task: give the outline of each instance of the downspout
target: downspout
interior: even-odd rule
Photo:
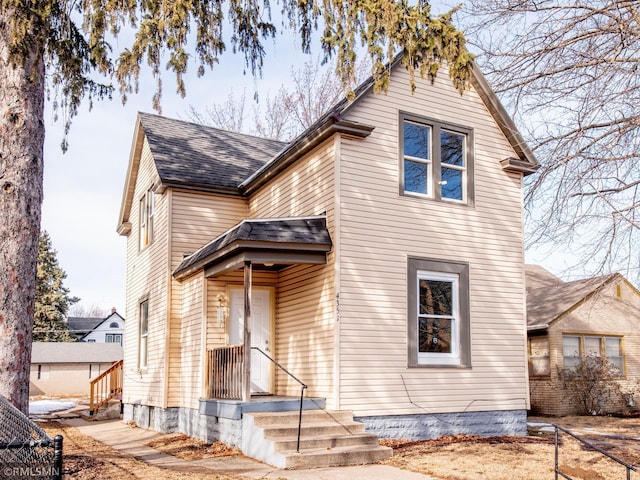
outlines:
[[[200,390],[202,398],[208,398],[207,384],[208,370],[207,354],[208,338],[208,313],[207,309],[208,299],[208,281],[203,272],[202,279],[202,309],[201,316],[202,320],[201,329],[201,357],[200,361],[201,383]]]
[[[524,357],[526,378],[525,379],[525,409],[529,411],[531,407],[530,403],[531,399],[530,394],[529,367],[529,359],[527,319],[527,308],[526,279],[524,241],[524,207],[523,200],[521,197],[521,216],[520,228],[521,246],[522,270],[521,279],[524,291],[523,294],[524,301],[522,306],[524,323]],[[520,188],[521,196],[522,198],[523,181],[524,175],[520,175]]]
[[[169,361],[170,344],[172,300],[172,212],[172,189],[167,189],[167,258],[168,262],[167,277],[167,294],[166,311],[165,334],[164,376],[163,383],[163,398],[162,407],[165,411],[168,407],[169,393],[169,377],[170,359]]]
[[[341,220],[340,196],[341,188],[341,136],[337,134],[334,138],[334,230],[333,234],[334,240],[333,244],[334,254],[334,289],[335,293],[334,326],[334,383],[333,388],[334,392],[333,407],[336,410],[340,410],[341,400],[340,401],[341,383],[341,333],[340,310],[340,284],[341,286],[340,267],[341,263],[340,258],[340,251],[341,238],[340,234]]]
[[[251,397],[251,300],[252,278],[252,265],[250,261],[244,261],[244,331],[243,342],[244,348],[243,357],[243,402],[249,402]]]

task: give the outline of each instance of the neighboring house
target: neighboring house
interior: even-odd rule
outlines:
[[[616,412],[633,405],[638,399],[633,399],[632,394],[640,384],[640,360],[635,353],[640,347],[640,292],[620,274],[612,274],[569,282],[564,282],[539,266],[527,265],[527,319],[531,405],[533,411],[540,414],[555,415],[575,414],[580,408],[563,389],[562,374],[578,365],[588,355],[602,356],[617,366],[620,372],[619,383],[624,396],[615,396],[601,399],[602,413]]]
[[[81,341],[92,343],[116,343],[122,346],[123,342],[125,319],[113,308],[110,315],[104,318],[84,317],[68,317],[67,321],[72,334]]]
[[[33,342],[32,347],[29,395],[89,395],[89,389],[90,381],[106,370],[115,362],[123,359],[123,350],[120,345],[99,343],[69,342]]]
[[[342,101],[301,135],[288,144],[142,113],[137,118],[117,232],[127,237],[127,294],[125,340],[124,418],[152,428],[238,442],[240,427],[226,415],[224,397],[235,404],[257,401],[255,394],[300,397],[300,386],[256,350],[248,351],[248,339],[308,386],[307,395],[323,399],[328,409],[350,410],[374,432],[386,437],[425,438],[448,433],[525,434],[529,397],[527,372],[522,200],[522,177],[535,171],[538,164],[481,74],[475,69],[471,90],[461,94],[453,88],[444,67],[435,81],[417,79],[418,88],[412,96],[407,72],[396,64],[387,94],[374,94],[371,81],[357,89],[354,101]]]

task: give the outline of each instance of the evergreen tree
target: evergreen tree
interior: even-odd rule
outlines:
[[[45,230],[40,236],[38,251],[33,332],[33,340],[44,342],[73,342],[77,340],[70,332],[65,318],[71,306],[80,298],[69,296],[69,290],[63,286],[63,281],[66,277],[64,270],[58,265],[57,252],[53,249],[51,239]]]
[[[363,46],[371,62],[377,90],[386,88],[390,79],[386,63],[399,52],[405,52],[402,61],[412,79],[417,74],[433,79],[442,63],[446,62],[451,80],[461,92],[469,85],[472,69],[472,56],[466,48],[464,36],[451,23],[453,12],[432,16],[429,0],[371,0],[277,1],[275,7],[281,18],[271,19],[272,4],[271,0],[173,1],[116,1],[0,0],[0,219],[0,327],[0,392],[24,413],[28,411],[29,374],[37,249],[40,226],[43,183],[45,121],[44,116],[45,93],[49,93],[54,111],[63,115],[66,131],[83,98],[91,105],[93,100],[111,98],[116,80],[123,100],[138,89],[141,70],[147,66],[157,82],[152,105],[159,111],[162,89],[161,72],[164,67],[175,75],[178,94],[185,96],[184,75],[192,65],[200,75],[217,64],[229,41],[232,51],[244,55],[246,69],[258,76],[261,72],[266,53],[264,42],[271,42],[283,30],[295,31],[303,52],[310,52],[313,37],[319,37],[324,57],[336,59],[336,72],[347,91],[352,88],[359,47]],[[130,47],[121,49],[114,38],[124,27],[132,40]]]

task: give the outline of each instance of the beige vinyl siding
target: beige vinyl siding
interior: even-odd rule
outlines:
[[[409,414],[527,408],[526,351],[524,308],[523,237],[520,175],[504,173],[498,161],[515,154],[475,91],[467,91],[461,96],[452,88],[446,72],[442,69],[434,85],[419,79],[416,94],[410,95],[407,73],[399,67],[394,73],[387,95],[372,95],[365,98],[347,115],[347,119],[375,125],[372,135],[363,141],[341,139],[340,183],[338,191],[341,225],[338,249],[341,253],[340,300],[340,408],[353,409],[357,415]],[[471,368],[407,368],[407,260],[409,256],[469,263],[470,281],[471,345]],[[474,130],[474,206],[399,195],[399,119],[400,111],[470,128]]]
[[[171,340],[169,352],[169,406],[181,406],[197,409],[202,387],[201,361],[203,348],[201,335],[203,316],[203,299],[204,275],[202,271],[199,273],[191,276],[183,281],[181,286],[182,296],[182,307],[181,316],[171,318]]]
[[[552,323],[548,328],[549,346],[549,354],[551,369],[549,379],[530,378],[531,402],[536,411],[551,415],[564,415],[576,413],[576,407],[562,388],[558,370],[563,368],[563,334],[605,336],[621,336],[625,363],[625,375],[619,382],[623,393],[631,393],[636,390],[640,379],[640,360],[636,354],[640,348],[640,333],[638,329],[638,319],[640,319],[640,296],[635,288],[625,281],[613,282],[573,310]],[[606,412],[614,412],[624,409],[624,404],[621,398],[604,399]],[[621,297],[616,297],[616,285],[620,285]],[[636,403],[640,403],[640,399],[636,397]]]
[[[228,315],[225,313],[225,322],[220,326],[217,325],[217,317],[218,297],[221,296],[226,310],[229,306],[229,289],[233,287],[236,288],[243,288],[244,284],[244,275],[242,270],[238,270],[218,277],[207,279],[207,318],[206,335],[207,341],[206,348],[210,349],[228,345]],[[252,273],[252,284],[256,287],[275,287],[277,283],[278,274],[274,272],[257,271],[255,269]]]
[[[153,241],[143,250],[139,251],[139,199],[159,179],[152,158],[146,138],[143,146],[130,216],[132,229],[127,238],[127,291],[125,332],[124,355],[124,401],[128,403],[139,401],[144,405],[162,406],[165,401],[163,385],[165,376],[165,327],[167,307],[167,287],[170,271],[168,263],[168,229],[167,225],[168,195],[155,195],[155,207],[153,231]],[[139,302],[147,297],[149,304],[148,368],[142,371],[138,369],[139,329]]]
[[[203,273],[201,272],[180,282],[172,279],[169,353],[169,406],[181,406],[198,409],[197,401],[202,392],[204,374],[201,367],[205,346],[202,342],[203,331],[206,339],[210,327],[216,321],[216,312],[208,309],[205,297]],[[172,191],[171,214],[171,272],[181,263],[185,256],[194,252],[244,219],[247,213],[247,202],[244,198],[186,191],[177,189]]]
[[[276,299],[275,346],[275,358],[293,374],[309,386],[308,395],[326,397],[330,409],[333,395],[335,280],[334,263],[335,259],[333,251],[328,254],[326,266],[293,266],[279,273]],[[317,215],[326,212],[329,231],[333,239],[335,230],[334,207],[334,140],[330,139],[290,167],[252,196],[249,205],[250,217],[255,218],[266,218]],[[300,395],[300,386],[279,371],[276,375],[277,394]]]

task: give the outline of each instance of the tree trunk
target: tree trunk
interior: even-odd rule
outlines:
[[[37,255],[43,190],[44,100],[44,65],[42,57],[43,48],[36,35],[27,34],[26,41],[21,45],[24,50],[28,44],[29,52],[20,52],[21,59],[15,64],[10,55],[9,17],[0,18],[0,394],[6,397],[21,411],[28,413],[29,380]]]

